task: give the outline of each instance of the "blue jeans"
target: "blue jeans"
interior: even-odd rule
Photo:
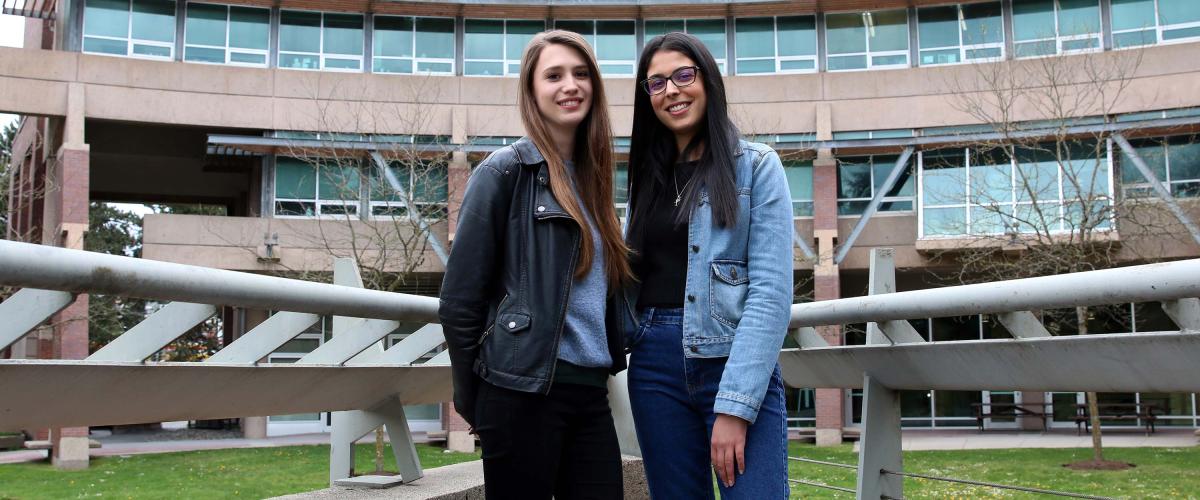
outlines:
[[[710,461],[711,433],[716,416],[713,409],[716,395],[726,363],[726,358],[686,358],[683,353],[682,330],[682,309],[647,308],[642,311],[640,328],[634,337],[628,377],[631,404],[651,496],[656,499],[713,499],[713,474]],[[732,489],[719,484],[722,499],[784,499],[788,497],[786,420],[783,383],[777,362],[755,423],[748,427],[745,449],[745,473],[737,476]]]

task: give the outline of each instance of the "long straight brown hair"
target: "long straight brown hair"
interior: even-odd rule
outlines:
[[[571,31],[553,30],[538,34],[527,45],[521,62],[519,104],[522,122],[528,136],[547,161],[552,193],[564,210],[581,225],[580,257],[574,273],[576,278],[584,276],[592,266],[593,252],[592,232],[587,229],[587,221],[574,193],[570,176],[548,130],[533,94],[534,72],[541,52],[552,43],[575,49],[587,63],[592,88],[592,106],[576,130],[574,145],[575,183],[584,206],[594,222],[602,241],[606,277],[612,293],[614,286],[628,282],[633,276],[627,257],[628,251],[621,232],[613,201],[613,152],[611,128],[606,99],[597,62],[591,48],[583,37]]]

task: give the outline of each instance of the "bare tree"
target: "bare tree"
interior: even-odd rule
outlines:
[[[961,283],[989,281],[1094,270],[1154,259],[1163,253],[1146,244],[1128,245],[1119,236],[1136,234],[1163,247],[1178,239],[1180,225],[1166,216],[1160,205],[1123,193],[1115,185],[1122,178],[1112,174],[1121,152],[1103,131],[1085,126],[1112,122],[1126,99],[1141,59],[1141,51],[1116,51],[977,64],[947,81],[956,109],[984,125],[974,132],[991,133],[995,140],[967,140],[951,147],[923,152],[923,230],[927,240],[944,236],[954,241],[934,254],[940,279]],[[1050,330],[1069,329],[1085,335],[1098,319],[1123,317],[1111,308],[1077,308],[1072,311],[1042,311]],[[1105,467],[1096,393],[1087,392],[1094,455],[1088,466]]]

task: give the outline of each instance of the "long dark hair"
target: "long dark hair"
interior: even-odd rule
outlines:
[[[699,68],[699,78],[695,84],[702,84],[707,98],[703,125],[682,152],[682,158],[687,158],[697,148],[703,148],[692,181],[682,194],[682,210],[677,214],[676,223],[687,222],[693,208],[699,203],[702,188],[706,190],[715,222],[724,228],[736,220],[738,208],[735,184],[734,162],[739,133],[729,116],[725,89],[719,68],[709,50],[694,36],[679,32],[673,32],[653,38],[646,44],[640,56],[636,77],[639,87],[635,92],[634,109],[629,160],[630,197],[632,204],[630,219],[629,241],[633,250],[642,250],[645,220],[653,199],[666,189],[669,173],[681,156],[673,132],[657,118],[651,102],[651,96],[642,90],[640,80],[646,78],[652,57],[660,51],[674,51],[690,58]]]

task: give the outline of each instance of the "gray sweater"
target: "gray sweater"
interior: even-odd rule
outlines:
[[[608,349],[605,321],[607,285],[604,269],[604,256],[600,235],[590,214],[584,209],[586,224],[585,230],[590,230],[592,235],[593,257],[590,269],[584,277],[574,280],[569,295],[568,304],[563,333],[559,348],[558,358],[573,364],[584,367],[605,368],[610,367],[612,362]],[[572,187],[576,189],[576,198],[582,207],[574,181],[574,164],[568,160],[566,167],[572,178]]]

